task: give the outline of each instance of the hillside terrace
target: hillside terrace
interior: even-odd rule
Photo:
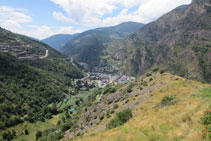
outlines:
[[[28,51],[25,51],[23,47],[21,46],[12,46],[8,44],[2,43],[4,44],[0,44],[0,51],[2,52],[6,52],[4,53],[8,52],[12,52],[19,60],[34,60],[39,58],[39,56]]]

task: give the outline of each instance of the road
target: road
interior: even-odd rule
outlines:
[[[40,57],[40,59],[44,59],[44,58],[48,57],[49,54],[47,49],[46,52],[45,56]]]

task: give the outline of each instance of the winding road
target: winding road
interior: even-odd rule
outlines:
[[[48,50],[46,50],[46,52],[45,56],[40,57],[40,59],[44,59],[44,58],[48,57],[49,53],[48,55]]]

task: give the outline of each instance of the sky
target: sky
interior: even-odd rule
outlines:
[[[39,39],[43,39],[56,34],[69,34],[80,33],[87,30],[99,27],[104,27],[111,26],[119,24],[123,22],[131,21],[138,22],[146,24],[153,21],[157,19],[164,14],[183,4],[190,4],[192,0],[0,0],[0,27],[4,28],[13,32],[25,35]]]

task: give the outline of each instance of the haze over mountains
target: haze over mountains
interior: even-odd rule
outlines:
[[[47,44],[52,47],[58,51],[60,51],[63,46],[68,42],[75,37],[79,35],[79,33],[77,34],[70,35],[66,34],[60,34],[54,35],[48,38],[42,40],[42,42],[46,43]]]
[[[95,29],[72,35],[56,35],[43,40],[44,43],[29,38],[0,28],[0,140],[37,140],[41,141],[72,140],[96,141],[101,140],[127,140],[211,140],[211,104],[211,0],[193,0],[190,5],[181,6],[164,15],[157,20],[145,25],[140,23],[130,22],[123,23],[116,26]],[[89,67],[86,71],[84,66]]]

